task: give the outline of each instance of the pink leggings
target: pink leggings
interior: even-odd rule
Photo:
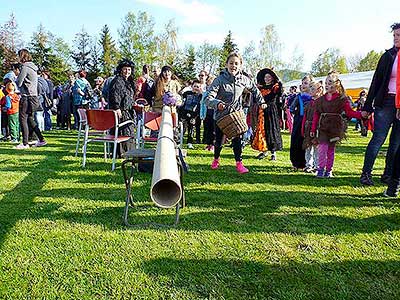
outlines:
[[[334,143],[329,143],[321,142],[318,146],[319,161],[318,165],[319,169],[324,169],[328,172],[332,171],[332,169],[334,162],[335,148],[336,144]]]

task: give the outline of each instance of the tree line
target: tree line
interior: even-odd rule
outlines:
[[[16,52],[24,46],[31,51],[35,64],[51,73],[53,81],[57,84],[65,83],[68,71],[83,69],[87,71],[90,79],[100,76],[111,76],[119,59],[126,58],[133,60],[138,65],[135,71],[138,76],[143,64],[169,65],[173,67],[177,76],[183,80],[188,80],[194,78],[198,71],[203,70],[216,74],[225,66],[225,60],[230,51],[239,51],[243,54],[245,70],[249,73],[255,75],[257,71],[265,67],[273,67],[284,81],[301,78],[305,73],[301,71],[303,68],[304,56],[298,47],[294,48],[289,62],[285,62],[282,58],[283,44],[274,25],[270,24],[261,29],[259,42],[250,42],[243,50],[238,47],[230,30],[221,45],[206,42],[196,48],[192,45],[186,45],[183,49],[178,47],[178,38],[179,30],[173,19],[167,22],[161,32],[156,32],[154,18],[146,12],[140,12],[134,13],[129,11],[122,20],[119,28],[117,41],[112,37],[109,26],[105,24],[97,35],[90,35],[83,26],[75,36],[72,46],[40,24],[35,32],[33,32],[29,42],[23,41],[15,16],[11,14],[10,19],[0,26],[0,68],[1,74],[6,74],[11,64],[17,60]],[[343,56],[338,48],[329,48],[319,54],[312,64],[311,73],[316,76],[325,76],[330,70],[335,69],[342,73],[373,70],[381,54],[372,50],[363,57],[359,55],[348,57]]]

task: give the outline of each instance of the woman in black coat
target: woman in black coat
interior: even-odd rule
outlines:
[[[134,109],[133,110],[135,95],[135,83],[133,78],[134,64],[132,61],[125,59],[120,61],[117,67],[117,74],[111,83],[110,87],[109,98],[109,105],[110,109],[116,110],[120,123],[124,122],[128,120],[133,120],[135,124],[130,124],[119,131],[119,135],[130,136],[134,136],[135,125],[136,115]]]
[[[136,114],[133,107],[134,106],[135,92],[135,83],[133,77],[134,67],[134,63],[127,59],[123,59],[118,65],[116,71],[117,74],[110,84],[109,99],[109,108],[115,110],[119,118],[120,123],[130,120],[134,121],[119,129],[119,135],[135,137]],[[121,146],[118,151],[118,155],[134,147],[134,145],[130,142]]]

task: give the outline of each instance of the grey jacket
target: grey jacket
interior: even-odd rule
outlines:
[[[22,64],[22,67],[20,73],[16,81],[16,83],[19,89],[20,89],[21,95],[30,96],[36,96],[38,95],[37,91],[38,87],[38,74],[37,76],[38,67],[32,62],[26,62]]]
[[[240,73],[235,76],[229,73],[227,69],[224,69],[220,74],[207,89],[207,95],[205,99],[206,105],[210,108],[214,109],[214,119],[218,120],[222,117],[234,111],[242,110],[242,94],[245,88],[253,94],[253,98],[260,104],[265,103],[263,98],[259,90],[253,81],[247,76],[241,73]],[[220,111],[217,108],[219,103],[223,103],[227,106],[224,110]]]

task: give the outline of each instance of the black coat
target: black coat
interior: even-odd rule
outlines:
[[[129,80],[125,80],[121,75],[117,75],[113,80],[110,85],[109,98],[109,108],[115,110],[119,109],[122,111],[128,111],[133,109],[134,100],[135,94],[135,85],[133,81]]]
[[[378,63],[376,70],[374,74],[363,110],[370,112],[373,112],[373,107],[382,107],[384,99],[387,97],[388,91],[388,87],[392,70],[393,64],[397,55],[398,48],[393,47],[385,52],[381,57]]]
[[[135,86],[133,80],[125,80],[121,75],[117,75],[113,80],[110,85],[109,98],[109,108],[115,110],[120,109],[122,115],[119,121],[122,122],[129,120],[133,120],[134,124],[127,125],[120,130],[120,135],[129,136],[134,136],[135,134],[136,114],[133,108],[134,102],[135,90]]]

